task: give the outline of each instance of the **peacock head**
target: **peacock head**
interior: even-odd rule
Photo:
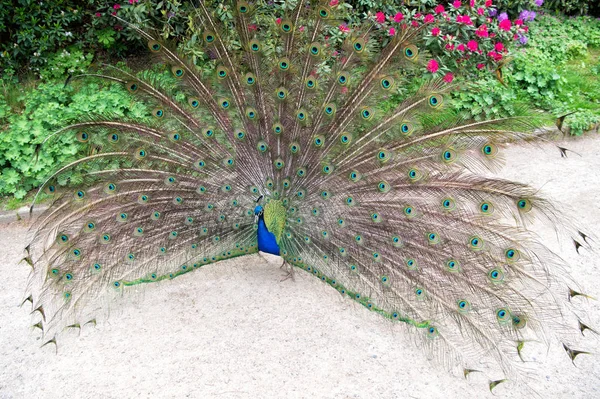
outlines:
[[[262,214],[263,212],[264,211],[262,206],[258,205],[257,205],[254,210],[255,215],[258,216]]]

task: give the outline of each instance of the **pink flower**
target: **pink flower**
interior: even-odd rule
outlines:
[[[341,92],[342,94],[346,94],[348,92],[348,88],[349,87],[345,86],[341,88]]]
[[[413,27],[418,27],[419,25],[420,24],[416,21],[412,21],[411,24]]]
[[[440,4],[441,5],[437,5],[434,9],[434,12],[437,14],[443,13],[445,10],[444,6]]]
[[[440,29],[438,27],[434,27],[431,31],[431,34],[434,36],[438,36],[440,33]]]
[[[485,11],[484,8],[480,7],[477,10],[478,15],[484,15]]]
[[[404,19],[404,15],[400,12],[399,12],[393,17],[394,21],[394,22],[398,23],[402,21]]]
[[[484,23],[484,25],[481,25],[476,31],[476,35],[480,37],[488,37],[489,35],[488,30],[487,32],[487,27]]]
[[[115,11],[111,12],[112,17],[113,16],[116,16],[117,15],[117,11]]]
[[[457,15],[456,18],[456,22],[458,23],[462,23],[463,21],[463,16],[461,15]]]
[[[480,63],[476,65],[476,68],[480,70],[484,68],[485,66],[485,64],[481,63]]]
[[[99,12],[98,12],[94,15],[97,17],[101,17],[101,13]]]
[[[491,7],[493,2],[491,1],[493,0],[486,0],[485,3],[485,7]]]
[[[505,31],[509,31],[510,30],[512,25],[510,20],[509,19],[505,19],[499,23],[499,28]]]
[[[463,17],[462,22],[467,25],[473,25],[473,23],[470,17],[471,16],[466,15],[464,16]]]
[[[343,33],[348,33],[350,30],[347,25],[346,23],[339,25],[339,30]]]
[[[115,4],[114,6],[113,4],[113,9],[117,10],[121,8],[120,4]]]
[[[396,28],[391,27],[388,32],[388,33],[390,36],[394,36],[396,32],[395,29]]]
[[[435,73],[437,72],[439,68],[439,64],[438,63],[435,59],[431,59],[427,64],[427,70],[431,72],[431,73]]]
[[[454,77],[452,73],[450,72],[448,72],[443,78],[444,81],[448,83],[451,83],[453,81]]]
[[[460,43],[457,47],[457,50],[463,52],[465,51],[465,45],[461,43],[461,45]]]
[[[435,19],[433,15],[431,14],[427,14],[424,19],[424,23],[430,23],[435,22]]]
[[[519,19],[518,19],[514,21],[514,24],[518,26],[522,26],[523,24],[523,20]]]
[[[475,5],[475,0],[470,0],[470,7],[474,7]]]
[[[300,32],[304,32],[305,28],[305,26],[300,26],[299,29]]]
[[[378,23],[382,23],[385,22],[386,18],[384,13],[380,11],[376,13],[376,20]]]
[[[505,47],[504,47],[503,43],[499,42],[494,45],[494,47],[495,51],[500,52],[501,52],[505,51]]]
[[[452,4],[454,8],[460,8],[462,4],[460,0],[455,0]]]
[[[421,17],[423,15],[420,13],[416,13],[418,14],[415,14],[414,18],[417,19]]]
[[[449,44],[446,44],[445,48],[448,50],[452,50],[450,51],[454,50],[455,46],[453,43],[448,43]]]
[[[467,47],[469,51],[474,52],[478,49],[478,44],[475,40],[471,40],[467,43]]]
[[[334,7],[338,5],[339,4],[339,0],[331,0],[329,4],[330,7]]]
[[[132,4],[138,3],[140,0],[129,0],[129,3]]]
[[[252,25],[248,25],[248,30],[251,31],[255,31],[257,30],[257,26],[254,24],[250,24]]]
[[[499,54],[494,51],[489,51],[487,55],[495,61],[497,62],[501,60],[503,58],[501,54]]]

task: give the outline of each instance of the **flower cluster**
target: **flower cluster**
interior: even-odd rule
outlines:
[[[432,9],[419,12],[405,8],[394,14],[387,15],[378,11],[373,18],[379,27],[385,30],[389,36],[394,36],[403,30],[411,27],[418,28],[425,36],[426,49],[430,56],[426,63],[426,70],[434,76],[441,76],[445,82],[452,82],[456,71],[483,69],[495,70],[505,59],[514,43],[523,44],[527,42],[528,29],[526,22],[534,20],[536,12],[524,10],[516,19],[511,20],[505,12],[498,13],[491,0],[454,0],[449,3],[436,5]],[[543,0],[535,0],[532,4],[539,5],[543,4]],[[340,30],[347,29],[340,25]]]

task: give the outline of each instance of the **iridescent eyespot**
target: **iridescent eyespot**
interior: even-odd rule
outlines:
[[[428,99],[428,103],[431,107],[436,108],[442,105],[443,101],[443,99],[441,95],[437,94],[431,94]]]
[[[458,261],[453,259],[451,259],[446,262],[446,266],[448,270],[449,271],[454,272],[459,271],[459,267],[460,265]]]
[[[309,47],[310,54],[314,56],[316,56],[320,54],[321,50],[321,45],[318,43],[312,43]]]
[[[198,107],[200,104],[199,100],[198,100],[194,98],[190,98],[188,101],[189,105],[193,107],[194,108],[198,108]]]
[[[484,242],[480,237],[476,236],[472,236],[469,240],[469,245],[472,250],[477,251],[483,249],[484,243]]]
[[[465,313],[471,310],[471,305],[469,301],[463,299],[457,301],[458,311],[462,313]]]
[[[505,251],[505,256],[506,260],[510,263],[518,261],[520,258],[520,252],[516,249],[510,248]]]
[[[213,43],[216,37],[215,36],[212,32],[204,32],[203,37],[206,42],[210,44],[211,43]]]
[[[337,79],[337,83],[343,86],[347,84],[349,79],[349,77],[346,72],[340,72],[338,75]]]
[[[517,206],[519,210],[520,211],[526,213],[530,211],[531,211],[532,207],[531,201],[527,199],[519,199],[517,202]]]
[[[386,90],[390,90],[394,85],[394,79],[391,77],[385,77],[380,80],[380,85],[382,89]]]
[[[456,206],[455,201],[451,198],[444,198],[442,201],[442,208],[447,211],[449,211],[454,210]]]
[[[484,203],[481,203],[479,208],[482,213],[488,215],[493,213],[494,211],[494,207],[491,203],[487,202],[482,202]]]
[[[492,282],[496,283],[501,282],[504,278],[504,272],[498,268],[494,268],[488,272],[488,277]]]
[[[280,28],[284,33],[288,33],[291,32],[293,28],[293,24],[289,20],[285,20],[280,23]]]
[[[363,120],[370,120],[372,119],[374,114],[371,108],[367,107],[361,108],[360,115]]]
[[[171,69],[171,70],[173,74],[176,78],[180,78],[184,76],[184,69],[181,67],[173,66]]]
[[[410,60],[415,60],[418,54],[418,50],[416,46],[412,45],[408,45],[410,46],[405,47],[403,52],[405,57]]]
[[[359,38],[354,41],[353,46],[354,51],[355,51],[358,53],[360,53],[364,51],[365,47],[365,40],[361,38]]]
[[[283,71],[287,71],[290,67],[290,63],[289,59],[285,58],[284,58],[280,60],[278,64],[279,65],[279,69]]]
[[[511,315],[509,311],[508,310],[504,308],[499,308],[501,309],[496,310],[496,317],[499,323],[504,324],[511,321]]]
[[[249,47],[252,52],[256,52],[260,51],[261,47],[261,45],[259,41],[255,39],[254,39],[249,42]]]
[[[88,141],[89,141],[89,134],[86,132],[78,132],[76,136],[77,140],[84,143]]]
[[[153,52],[157,52],[161,50],[162,46],[161,44],[156,41],[152,40],[148,42],[148,46],[151,51]]]

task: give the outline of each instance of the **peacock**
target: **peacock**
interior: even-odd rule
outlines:
[[[292,278],[295,273],[308,272],[344,297],[405,328],[407,335],[441,366],[467,377],[471,372],[499,370],[505,378],[491,380],[489,389],[507,380],[525,383],[530,376],[523,350],[531,341],[554,342],[558,337],[572,360],[584,352],[571,346],[572,337],[591,329],[576,310],[577,301],[586,297],[564,271],[562,260],[539,241],[530,227],[534,219],[554,224],[575,238],[576,246],[586,245],[588,236],[561,220],[554,204],[540,197],[536,188],[492,176],[503,162],[502,147],[508,142],[543,139],[535,115],[525,109],[511,116],[479,121],[444,106],[457,83],[434,77],[413,88],[427,58],[424,24],[402,24],[393,35],[382,35],[372,20],[354,28],[344,25],[344,37],[337,45],[328,40],[328,31],[340,23],[338,2],[299,1],[288,4],[285,15],[265,17],[262,2],[239,1],[230,5],[231,21],[217,17],[211,2],[200,1],[196,8],[199,30],[197,47],[206,60],[201,67],[152,32],[129,23],[157,62],[169,70],[173,85],[110,65],[86,77],[106,79],[121,85],[150,113],[144,118],[103,112],[67,126],[46,139],[77,141],[85,153],[52,173],[39,190],[53,196],[53,204],[33,222],[25,259],[33,268],[23,302],[31,302],[36,326],[43,331],[45,344],[56,344],[59,333],[90,324],[132,287],[173,279],[222,260],[261,252],[278,256]],[[70,185],[59,184],[67,172],[76,171],[80,179]]]

